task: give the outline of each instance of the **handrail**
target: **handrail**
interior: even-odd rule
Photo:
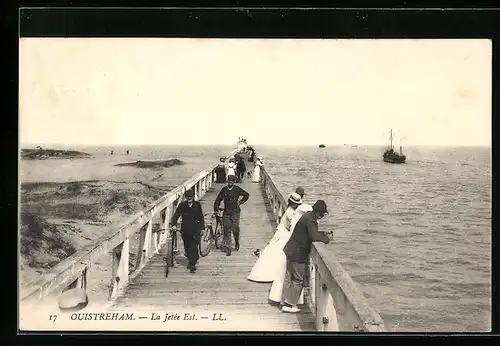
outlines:
[[[111,252],[113,263],[109,298],[112,299],[119,295],[128,284],[129,274],[129,253],[130,247],[129,240],[135,233],[140,232],[140,242],[138,250],[136,266],[133,272],[140,271],[153,255],[156,248],[164,244],[169,244],[169,234],[164,233],[160,239],[154,236],[152,230],[153,218],[159,214],[161,218],[161,229],[167,231],[169,220],[176,206],[182,201],[184,192],[194,187],[196,199],[200,199],[212,185],[214,181],[215,168],[219,165],[217,163],[196,174],[185,182],[150,204],[143,210],[133,216],[121,225],[105,234],[90,244],[81,249],[41,275],[35,282],[21,288],[20,293],[20,299],[23,303],[30,302],[37,302],[50,295],[62,292],[69,288],[75,287],[85,274],[87,269],[91,267],[99,257]],[[235,154],[236,149],[226,156],[226,160]]]
[[[305,297],[311,311],[315,316],[316,330],[321,331],[350,331],[381,332],[385,331],[384,323],[378,313],[372,309],[363,295],[357,288],[353,280],[337,260],[328,245],[321,243],[313,242],[308,268],[309,288]],[[281,192],[276,183],[262,165],[261,170],[261,183],[273,210],[277,222],[279,222],[287,207],[287,197]]]

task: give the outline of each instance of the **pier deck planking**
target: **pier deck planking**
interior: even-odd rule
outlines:
[[[241,230],[239,251],[233,251],[231,256],[214,249],[208,256],[200,259],[196,273],[191,274],[188,269],[180,264],[170,269],[169,277],[165,278],[165,265],[164,252],[153,257],[111,306],[110,311],[131,310],[158,312],[174,312],[195,314],[197,319],[206,319],[206,323],[183,323],[183,329],[190,330],[288,331],[315,331],[314,317],[305,305],[299,314],[282,313],[277,306],[269,303],[268,294],[271,284],[250,282],[246,279],[257,259],[252,253],[257,249],[262,250],[273,235],[276,226],[261,184],[253,183],[247,177],[239,185],[250,194],[249,200],[242,207],[240,226]],[[214,201],[223,184],[214,184],[201,200],[204,214],[212,211]],[[179,236],[178,247],[183,255],[182,241]],[[218,318],[224,316],[224,321],[214,319]],[[177,324],[172,329],[179,329]],[[165,330],[170,329],[166,323]]]

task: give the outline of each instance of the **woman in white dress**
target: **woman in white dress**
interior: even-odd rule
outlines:
[[[267,283],[272,282],[274,278],[278,275],[277,271],[282,269],[281,256],[283,254],[283,249],[290,236],[291,223],[295,215],[295,211],[302,202],[300,195],[296,193],[294,193],[289,196],[287,209],[281,219],[274,236],[261,253],[257,261],[253,267],[247,279],[251,281]]]
[[[260,182],[260,174],[261,166],[263,166],[263,162],[261,157],[257,157],[254,168],[254,170],[252,178],[252,182],[256,182],[256,183]]]
[[[283,251],[280,252],[280,259],[276,262],[279,262],[280,267],[275,272],[275,276],[273,279],[273,283],[269,295],[269,300],[277,303],[281,302],[283,288],[286,271],[286,256]],[[296,208],[293,219],[291,221],[290,233],[282,248],[286,245],[286,243],[290,237],[294,229],[296,224],[302,215],[309,211],[312,211],[312,207],[308,204],[302,203]],[[297,193],[302,199],[304,195],[304,189],[300,187],[296,189],[296,195]],[[299,305],[304,304],[303,292],[302,290],[298,303]]]
[[[231,174],[232,175],[236,176],[236,165],[234,161],[234,158],[230,158],[229,162],[227,166],[227,176],[228,178]]]

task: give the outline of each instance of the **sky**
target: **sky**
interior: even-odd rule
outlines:
[[[263,39],[100,38],[20,38],[19,123],[20,143],[79,145],[162,145],[235,144],[239,136],[246,138],[250,145],[340,145],[345,144],[368,145],[387,145],[390,128],[394,129],[397,145],[491,145],[492,81],[492,46],[489,40],[403,40]]]

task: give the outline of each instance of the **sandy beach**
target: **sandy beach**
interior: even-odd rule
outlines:
[[[152,202],[209,165],[214,159],[180,161],[173,157],[169,159],[176,165],[168,167],[155,161],[152,165],[144,165],[145,160],[134,156],[101,156],[97,155],[87,158],[64,158],[22,159],[20,164],[21,190],[21,216],[20,239],[21,245],[20,268],[20,282],[21,286],[34,282],[40,275],[97,238],[117,227]],[[103,303],[107,298],[110,281],[111,256],[103,256],[90,268],[87,283],[90,303]],[[131,241],[130,265],[134,266],[138,242],[138,234]],[[154,229],[159,228],[159,224],[154,224]]]

